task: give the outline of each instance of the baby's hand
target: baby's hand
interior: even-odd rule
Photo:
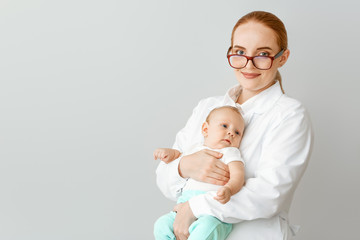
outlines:
[[[213,198],[223,204],[227,203],[230,199],[231,195],[231,191],[229,187],[224,186],[220,188],[217,192],[217,196],[216,196]]]
[[[172,161],[176,159],[176,153],[174,149],[164,148],[159,148],[155,150],[153,154],[154,158],[154,160],[160,159],[162,161],[166,163],[170,163]]]

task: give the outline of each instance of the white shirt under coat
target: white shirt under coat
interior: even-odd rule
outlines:
[[[214,193],[211,192],[191,198],[188,202],[196,218],[202,215],[212,215],[225,222],[236,223],[227,240],[249,239],[253,240],[290,239],[298,229],[294,226],[290,225],[288,219],[288,213],[295,190],[307,166],[311,151],[313,138],[310,119],[303,105],[298,101],[289,97],[282,93],[279,83],[277,83],[241,104],[235,103],[241,91],[240,84],[232,88],[223,96],[207,98],[200,101],[183,129],[178,132],[173,148],[183,152],[193,144],[203,141],[201,133],[201,127],[209,112],[214,108],[226,105],[236,106],[240,109],[245,121],[245,130],[240,149],[245,165],[245,185],[238,193],[231,197],[230,201],[224,205],[213,199]],[[186,182],[177,172],[180,158],[168,164],[161,162],[157,169],[157,185],[167,198],[174,200],[179,196]]]

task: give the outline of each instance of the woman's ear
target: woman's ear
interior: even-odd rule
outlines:
[[[289,49],[286,49],[282,55],[281,55],[279,64],[281,65],[278,67],[282,67],[287,61],[289,57],[290,53]]]
[[[206,122],[204,122],[202,126],[202,133],[204,137],[207,137],[208,133],[208,123]]]

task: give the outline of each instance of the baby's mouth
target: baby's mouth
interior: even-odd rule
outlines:
[[[227,139],[223,139],[223,141],[225,141],[229,143],[230,145],[231,143],[231,141]]]

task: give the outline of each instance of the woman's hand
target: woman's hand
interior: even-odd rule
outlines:
[[[179,164],[179,174],[184,178],[191,178],[199,181],[217,185],[224,185],[228,182],[229,178],[229,170],[227,165],[219,160],[222,156],[222,154],[218,152],[207,149],[202,149],[204,150],[182,157]]]
[[[189,233],[189,228],[194,221],[196,221],[196,217],[193,214],[188,202],[178,204],[174,207],[174,211],[177,212],[173,225],[174,233],[176,237],[177,240],[187,240],[190,234]]]

